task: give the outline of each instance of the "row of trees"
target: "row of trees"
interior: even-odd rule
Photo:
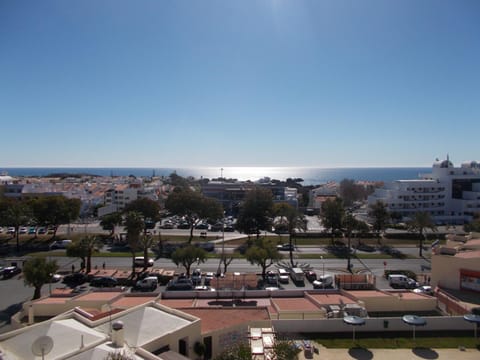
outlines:
[[[19,227],[27,225],[52,226],[54,230],[53,238],[55,237],[58,226],[63,224],[67,224],[75,220],[79,217],[81,205],[80,199],[69,199],[63,196],[46,196],[33,199],[16,199],[0,198],[0,226],[7,226],[15,228],[16,238],[16,243],[17,251],[20,251],[19,234]]]
[[[348,245],[350,248],[350,239],[353,232],[362,233],[366,233],[370,232],[370,228],[365,222],[355,219],[352,214],[346,211],[342,199],[337,198],[325,201],[322,205],[322,209],[320,217],[325,228],[329,229],[332,235],[332,243],[336,233],[341,233],[346,235],[348,239]],[[428,212],[416,212],[413,217],[406,224],[409,232],[416,233],[419,241],[419,256],[423,256],[423,243],[425,239],[425,234],[426,230],[436,231],[435,223]],[[391,222],[392,216],[389,212],[385,204],[380,201],[371,205],[369,209],[369,217],[372,219],[371,230],[380,238]]]

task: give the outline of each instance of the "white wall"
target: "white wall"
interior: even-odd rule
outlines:
[[[317,333],[352,332],[352,327],[344,323],[342,319],[325,319],[323,320],[272,320],[272,324],[277,332],[283,332],[290,333],[294,332],[311,333]],[[413,331],[412,327],[404,323],[400,317],[384,317],[380,318],[365,318],[365,325],[356,327],[355,332],[380,332],[403,331]],[[463,317],[424,317],[428,324],[416,328],[416,332],[423,331],[438,331],[443,330],[447,331],[466,330],[473,330],[473,325],[464,320]],[[388,327],[384,328],[384,321],[388,321]]]

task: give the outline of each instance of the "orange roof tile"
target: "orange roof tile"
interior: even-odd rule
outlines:
[[[383,291],[375,290],[350,290],[352,291],[347,291],[349,294],[356,298],[375,297],[388,297],[392,295]]]
[[[332,293],[328,293],[330,294],[309,294],[313,299],[321,304],[328,305],[346,304],[350,304],[355,303],[355,301],[343,295]]]
[[[123,297],[119,299],[112,303],[112,307],[121,308],[128,308],[132,307],[149,302],[150,301],[155,300],[156,296],[123,296]]]
[[[120,295],[122,293],[115,291],[94,291],[78,297],[77,296],[76,300],[87,301],[94,301],[103,300],[108,301],[112,300]]]
[[[201,328],[202,334],[208,333],[217,330],[221,330],[233,326],[246,323],[252,321],[270,320],[267,308],[244,308],[240,309],[236,308],[218,308],[214,309],[208,308],[187,308],[181,310],[201,319]]]
[[[196,300],[192,299],[159,299],[157,302],[161,304],[172,308],[176,308],[193,307]]]
[[[36,304],[63,304],[70,300],[72,298],[68,297],[47,297],[38,300],[33,303]]]
[[[470,259],[471,258],[480,258],[480,251],[464,251],[462,252],[458,252],[455,256],[455,257],[460,258]]]
[[[304,298],[273,298],[272,301],[273,304],[276,305],[279,311],[290,311],[294,310],[311,311],[315,311],[319,310],[319,306],[316,305],[309,300]]]

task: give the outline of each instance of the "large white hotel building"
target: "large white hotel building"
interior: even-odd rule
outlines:
[[[388,183],[382,188],[376,190],[368,199],[369,205],[381,200],[387,207],[389,212],[394,212],[400,215],[405,219],[411,218],[416,211],[429,212],[437,224],[462,224],[470,221],[475,213],[480,213],[480,163],[473,161],[464,163],[459,167],[455,167],[446,156],[447,160],[434,162],[431,174],[421,174],[417,180],[398,180]]]

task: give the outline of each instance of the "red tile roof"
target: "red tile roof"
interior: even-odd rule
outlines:
[[[266,308],[262,307],[263,308],[217,308],[213,309],[209,308],[186,308],[178,309],[201,319],[201,328],[202,334],[209,333],[216,330],[221,330],[229,327],[246,323],[253,321],[267,321],[271,319]]]

